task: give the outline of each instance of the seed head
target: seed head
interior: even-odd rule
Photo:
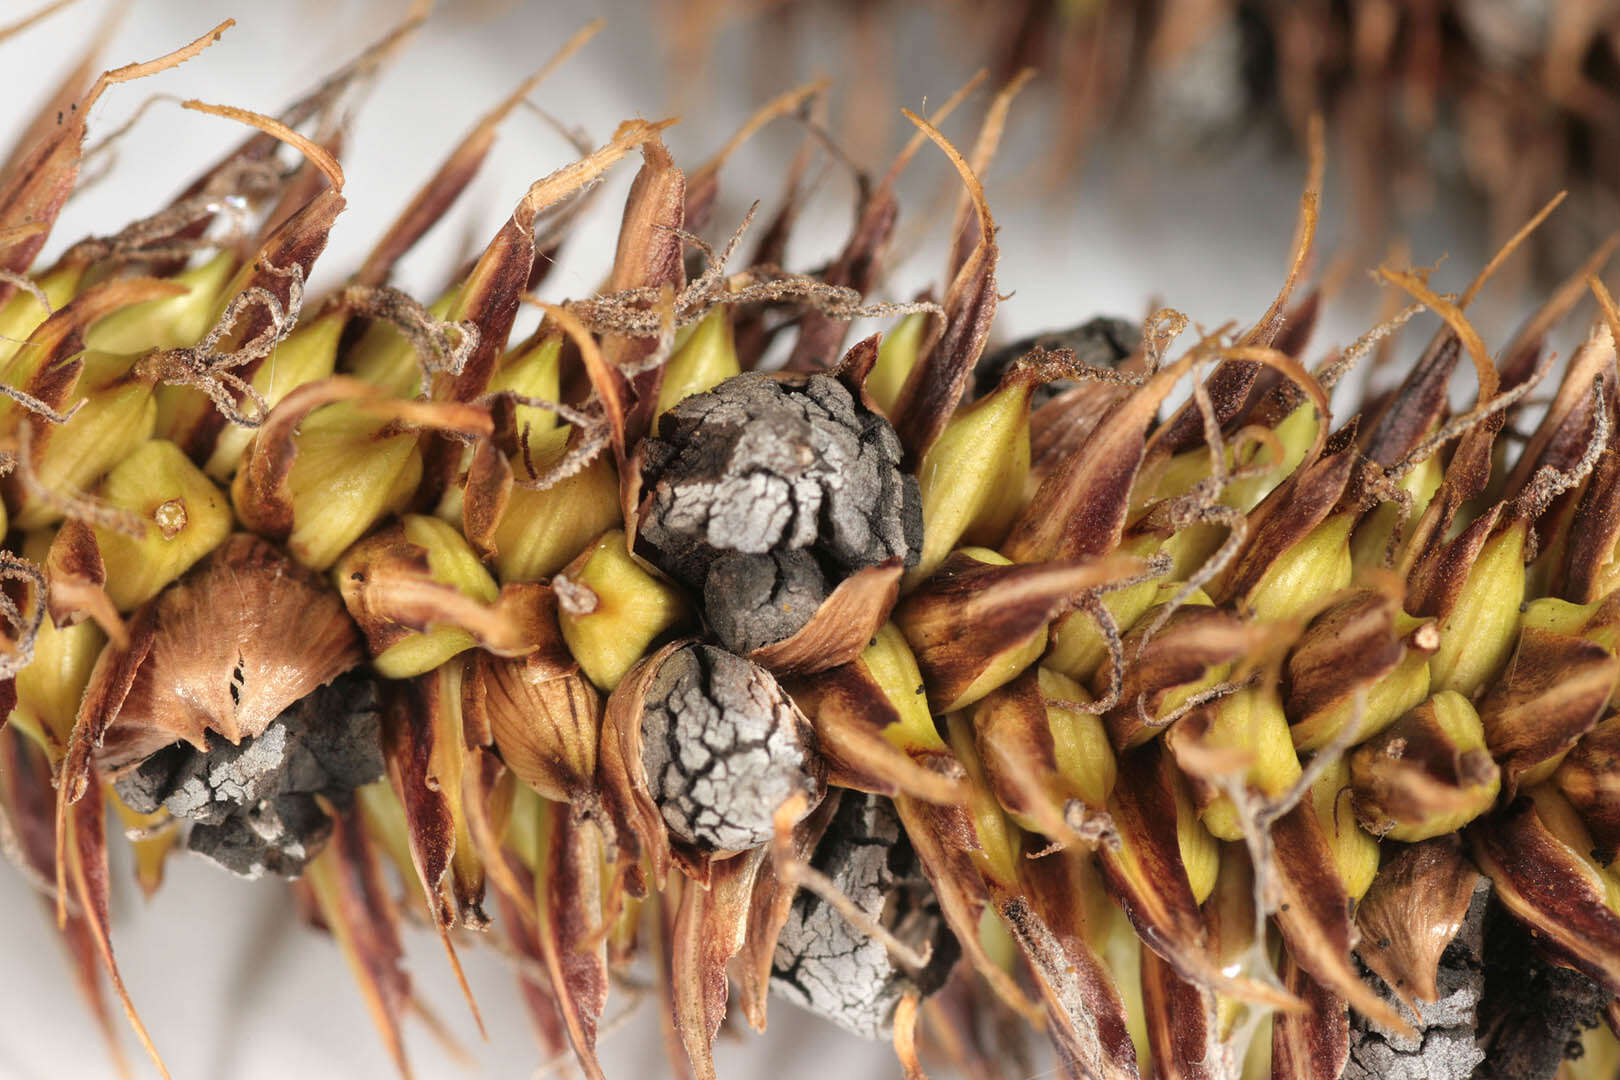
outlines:
[[[732,999],[763,1029],[770,989],[864,1036],[890,1034],[907,1075],[920,1075],[919,1041],[971,1075],[1026,1058],[1013,1019],[1049,1034],[1065,1075],[1234,1075],[1266,1056],[1277,1078],[1550,1071],[1571,1044],[1620,1056],[1612,1032],[1584,1027],[1620,989],[1620,728],[1620,558],[1618,308],[1600,280],[1620,236],[1598,246],[1513,339],[1488,345],[1468,314],[1487,278],[1559,202],[1551,201],[1463,291],[1443,295],[1427,273],[1390,265],[1376,275],[1407,306],[1314,366],[1309,342],[1332,289],[1312,284],[1325,124],[1295,117],[1313,154],[1288,268],[1274,302],[1251,324],[1198,328],[1169,308],[1136,324],[1069,311],[1075,329],[998,345],[997,310],[1013,296],[984,182],[1023,75],[998,90],[969,154],[943,134],[954,94],[862,194],[854,229],[825,268],[787,270],[813,159],[827,148],[816,83],[781,94],[690,175],[660,122],[634,120],[518,192],[509,217],[431,300],[388,283],[403,256],[465,189],[538,73],[497,104],[449,155],[343,287],[320,296],[316,264],[353,191],[337,161],[348,94],[421,23],[418,15],[280,117],[191,102],[257,130],[168,206],[31,266],[79,174],[87,109],[110,87],[195,56],[205,41],[59,96],[0,177],[0,602],[0,848],[50,895],[80,964],[96,953],[134,1019],[112,956],[104,797],[113,797],[147,891],[181,844],[243,874],[293,877],[301,907],[341,945],[402,1073],[402,1017],[414,1011],[396,885],[439,935],[454,974],[467,929],[499,936],[550,1054],[567,1042],[589,1078],[627,971],[657,970],[679,1072],[714,1080],[713,1046]],[[1103,78],[1221,129],[1253,105],[1249,46],[1285,26],[1248,4],[1192,21],[1174,4],[1102,19],[1087,5],[1057,5]],[[1343,112],[1379,132],[1377,95],[1461,41],[1496,75],[1455,95],[1474,133],[1501,74],[1535,54],[1499,48],[1500,13],[1399,6],[1346,29],[1339,4],[1290,15],[1289,35],[1330,27],[1357,49],[1286,50],[1289,102],[1358,94]],[[899,175],[932,142],[962,179],[944,282],[909,303],[879,303],[900,217]],[[753,208],[723,246],[710,243],[724,163],[759,125],[802,110],[813,136],[752,240]],[[601,294],[552,304],[544,279],[609,167],[636,165]],[[1602,84],[1600,25],[1549,22],[1546,67],[1585,93]],[[1553,384],[1547,337],[1588,293],[1601,315]],[[1358,402],[1350,369],[1375,355],[1398,386]],[[1417,350],[1396,337],[1426,310],[1440,330]],[[1148,59],[1140,78],[1110,80],[1117,55]],[[1039,46],[1047,17],[1023,12],[1018,40]],[[526,300],[541,312],[532,335],[511,340]],[[1457,409],[1449,389],[1460,367],[1477,392]],[[869,318],[884,328],[849,345],[849,325]]]

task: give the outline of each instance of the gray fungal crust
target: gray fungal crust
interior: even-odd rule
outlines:
[[[1351,1011],[1350,1056],[1342,1080],[1468,1080],[1486,1056],[1475,1043],[1478,1007],[1484,990],[1484,975],[1481,963],[1484,919],[1490,893],[1489,882],[1481,879],[1459,932],[1442,955],[1437,976],[1438,1001],[1419,1004],[1420,1015],[1415,1015],[1388,988],[1378,976],[1367,971],[1363,976],[1417,1031],[1415,1038],[1389,1030]]]
[[[240,875],[255,879],[266,872],[295,877],[321,849],[333,825],[316,801],[317,795],[345,804],[355,788],[379,778],[383,770],[377,685],[369,676],[352,672],[311,693],[280,714],[259,736],[245,738],[237,745],[219,739],[204,753],[180,742],[150,756],[116,783],[118,794],[130,808],[146,814],[165,807],[175,817],[192,821],[187,847]]]
[[[913,977],[895,965],[886,947],[855,928],[821,898],[803,889],[796,895],[787,922],[779,938],[773,963],[772,988],[776,993],[860,1036],[886,1038],[900,997],[913,986],[926,995],[941,987],[960,950],[943,921],[935,898],[888,799],[846,790],[811,863],[830,878],[854,904],[914,948],[929,944],[934,952],[926,970]]]
[[[715,635],[732,650],[742,654],[789,637],[803,625],[805,612],[813,613],[830,591],[817,560],[807,551],[795,550],[759,556],[728,552],[712,563],[703,588],[703,606]]]
[[[1608,995],[1586,976],[1546,960],[1534,935],[1495,899],[1488,881],[1480,880],[1461,928],[1442,955],[1437,975],[1438,1002],[1420,1004],[1420,1015],[1414,1016],[1375,974],[1364,975],[1418,1032],[1415,1038],[1402,1036],[1351,1012],[1351,1054],[1342,1080],[1552,1080],[1564,1059],[1578,1055],[1583,1032],[1599,1023]]]
[[[1484,917],[1483,993],[1478,1008],[1478,1038],[1485,1055],[1472,1080],[1553,1080],[1565,1058],[1577,1058],[1582,1050],[1580,1040],[1586,1031],[1600,1024],[1611,995],[1585,975],[1551,961],[1537,936],[1508,912],[1504,905],[1493,900]]]
[[[774,813],[795,794],[803,792],[814,806],[825,792],[824,769],[816,753],[813,729],[766,669],[711,645],[691,644],[674,651],[663,661],[647,689],[642,720],[643,762],[652,795],[672,836],[704,850],[743,851],[771,840]]]
[[[915,478],[900,470],[901,445],[889,421],[858,403],[838,380],[822,374],[787,382],[760,373],[745,373],[682,401],[662,417],[657,437],[646,440],[643,479],[647,494],[638,536],[638,552],[702,597],[704,613],[720,642],[737,653],[787,638],[803,626],[838,583],[856,571],[896,558],[911,566],[920,554],[922,531],[920,496]]]

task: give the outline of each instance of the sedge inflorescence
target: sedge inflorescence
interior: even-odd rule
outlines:
[[[861,104],[848,112],[848,137],[862,148],[880,145],[888,117],[869,103],[895,97],[905,69],[876,59],[922,43],[946,55],[983,56],[1001,79],[1029,65],[1043,73],[1043,170],[1055,187],[1098,162],[1138,156],[1153,167],[1206,167],[1239,158],[1259,142],[1305,150],[1312,116],[1326,115],[1337,162],[1353,182],[1345,207],[1367,252],[1432,222],[1436,209],[1463,196],[1484,205],[1492,241],[1502,242],[1552,190],[1568,189],[1568,206],[1538,234],[1512,274],[1556,280],[1585,258],[1593,229],[1608,230],[1620,209],[1620,165],[1606,131],[1615,102],[1620,13],[1603,4],[1541,0],[1442,0],[1416,5],[1382,2],[1320,3],[1184,0],[1013,0],[997,3],[864,3],[857,19],[836,3],[803,2],[762,11],[739,0],[688,0],[677,8],[681,64],[701,71],[717,41],[743,39],[747,48],[773,56],[804,56],[804,41],[832,36],[855,61]]]
[[[546,1046],[599,1077],[596,1042],[608,1002],[654,971],[681,1069],[712,1077],[714,1039],[731,1011],[762,1030],[772,992],[863,1036],[890,1037],[909,1076],[935,1057],[975,1070],[1026,1059],[1030,1030],[1042,1031],[1066,1076],[1527,1076],[1612,1067],[1620,959],[1618,716],[1620,457],[1609,449],[1620,406],[1607,242],[1494,354],[1466,314],[1497,258],[1461,294],[1438,294],[1421,271],[1378,271],[1410,305],[1318,364],[1304,359],[1322,297],[1306,283],[1320,189],[1320,126],[1290,265],[1275,301],[1248,329],[1192,333],[1173,309],[1136,323],[1078,312],[1074,328],[995,349],[997,231],[980,183],[1018,79],[1001,91],[969,156],[940,134],[946,103],[863,197],[846,246],[814,275],[780,267],[808,153],[743,269],[705,240],[726,151],[688,174],[645,120],[530,185],[472,266],[427,303],[387,285],[393,265],[463,190],[525,87],[475,128],[341,289],[304,295],[346,197],[333,116],[417,23],[409,22],[279,117],[196,104],[257,129],[162,212],[34,263],[78,172],[87,110],[106,87],[190,58],[216,37],[65,93],[75,119],[20,150],[0,186],[0,442],[6,456],[0,793],[10,855],[49,898],[92,988],[98,963],[146,1040],[114,961],[107,910],[110,806],[148,892],[181,845],[244,875],[282,878],[347,956],[402,1071],[401,1021],[413,1003],[398,927],[414,916],[438,930],[458,978],[457,947],[492,939],[514,963]],[[869,303],[898,212],[895,176],[931,140],[964,181],[939,300]],[[584,300],[541,300],[546,270],[605,170],[639,157],[605,288]],[[1598,315],[1556,381],[1545,338],[1590,296]],[[1334,391],[1374,351],[1403,381],[1364,401]],[[769,103],[755,121],[799,113],[821,90],[812,84]],[[1441,325],[1420,350],[1400,347],[1399,328],[1426,311]],[[1473,400],[1453,409],[1446,388],[1460,365],[1474,368]],[[848,345],[850,322],[887,319],[885,331]],[[520,308],[544,310],[534,333],[513,339]],[[776,340],[786,364],[760,370]]]

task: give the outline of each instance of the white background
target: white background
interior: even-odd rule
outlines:
[[[622,118],[685,114],[666,141],[689,169],[706,158],[759,102],[819,72],[847,86],[852,60],[847,38],[812,16],[788,25],[730,23],[700,62],[674,66],[662,45],[676,16],[673,4],[450,3],[383,76],[357,117],[344,156],[350,207],[338,223],[318,281],[339,281],[469,126],[591,15],[605,15],[607,29],[530,99],[599,144]],[[1257,317],[1278,287],[1292,230],[1303,168],[1256,137],[1218,160],[1094,157],[1082,180],[1052,195],[1041,187],[1036,166],[1051,101],[1039,82],[1015,108],[1004,154],[985,180],[1002,232],[1000,338],[1073,324],[1099,312],[1139,316],[1160,299],[1208,326]],[[242,882],[194,858],[174,858],[158,898],[142,903],[122,862],[115,866],[114,939],[126,981],[174,1075],[185,1078],[388,1076],[392,1071],[335,946],[300,926],[284,889]],[[239,22],[223,41],[183,68],[108,92],[93,117],[92,142],[157,92],[274,112],[381,32],[395,6],[339,0],[150,0],[130,5],[103,56],[108,67],[162,54],[228,16]],[[42,905],[10,870],[0,866],[0,1078],[97,1077],[111,1072]],[[123,142],[114,174],[69,204],[50,252],[88,232],[106,232],[155,209],[244,132],[226,122],[158,103]],[[416,988],[467,1045],[474,1062],[458,1066],[416,1025],[407,1037],[418,1076],[527,1077],[540,1057],[509,973],[489,949],[463,950],[491,1035],[480,1044],[433,937],[414,930],[407,944]],[[471,193],[403,266],[400,282],[423,295],[443,287],[448,269],[491,236],[529,182],[572,158],[566,144],[533,113],[519,111],[506,122],[502,139]],[[870,74],[887,98],[858,105],[835,93],[834,122],[855,115],[895,146],[904,133],[898,108],[943,100],[978,64],[967,50],[984,39],[942,32],[933,18],[913,12],[884,40],[886,63]],[[855,1080],[897,1074],[887,1047],[868,1045],[777,1004],[770,1036],[720,1044],[721,1076]],[[1,130],[17,131],[92,36],[110,5],[86,1],[0,46]],[[901,236],[925,238],[878,294],[899,300],[938,277],[947,215],[932,208],[953,178],[942,156],[927,147],[909,171]],[[727,233],[755,197],[770,211],[800,132],[781,122],[744,149],[725,172],[712,233]],[[544,289],[553,298],[588,294],[609,266],[619,205],[635,164],[628,161]],[[838,250],[847,231],[853,186],[831,169],[791,251],[795,267],[810,267]],[[666,1074],[651,1005],[627,1026],[603,1037],[602,1059],[613,1078]],[[1412,246],[1418,263],[1451,254],[1436,283],[1452,288],[1477,265],[1478,251],[1446,221],[1427,224]],[[1361,326],[1350,297],[1328,319],[1310,355],[1348,341]],[[1323,234],[1328,246],[1343,239],[1344,192],[1329,184]],[[947,134],[969,146],[984,96],[947,126]],[[0,22],[35,4],[2,0]],[[1504,313],[1486,311],[1484,327],[1501,331]],[[141,1076],[150,1071],[131,1040],[127,1048]]]

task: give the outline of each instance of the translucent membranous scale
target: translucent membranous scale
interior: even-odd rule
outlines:
[[[1350,1053],[1343,1076],[1349,1080],[1468,1080],[1485,1057],[1475,1043],[1478,1006],[1485,985],[1480,960],[1483,944],[1483,924],[1490,893],[1489,885],[1481,880],[1459,932],[1443,953],[1436,971],[1436,1001],[1419,1003],[1420,1015],[1405,1007],[1381,980],[1369,972],[1365,976],[1414,1028],[1412,1035],[1393,1031],[1354,1013],[1350,1023]]]
[[[896,559],[910,567],[918,557],[923,532],[917,480],[900,469],[901,445],[889,421],[861,405],[837,379],[821,374],[793,382],[747,372],[680,402],[662,418],[657,436],[645,442],[644,503],[637,551],[700,596],[703,613],[722,645],[739,654],[785,639],[801,628],[841,580],[862,569]]]

